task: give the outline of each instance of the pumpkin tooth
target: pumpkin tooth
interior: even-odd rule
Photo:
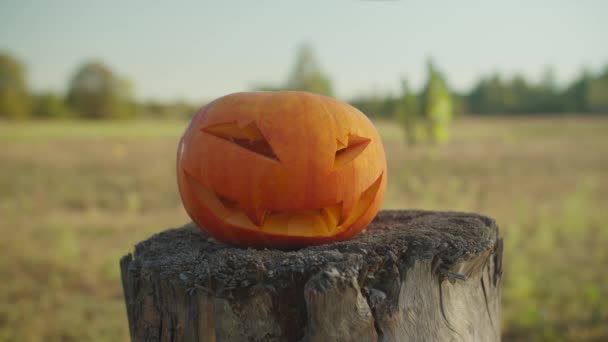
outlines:
[[[219,218],[223,219],[229,215],[230,211],[222,202],[217,196],[217,195],[208,189],[199,182],[186,171],[184,170],[187,182],[189,182],[194,193],[196,199],[202,207],[210,211]]]
[[[302,213],[297,213],[290,215],[287,225],[287,230],[288,234],[307,236],[327,236],[331,230],[321,216],[317,212],[309,211]]]
[[[350,224],[359,218],[369,207],[375,198],[378,191],[382,182],[384,172],[365,190],[364,190],[350,212],[349,220],[345,222],[346,225]]]
[[[268,212],[264,221],[264,224],[259,228],[265,232],[277,234],[283,234],[286,232],[290,217],[290,215],[285,213],[279,212]]]
[[[235,226],[249,229],[254,230],[260,228],[255,225],[251,221],[243,212],[239,211],[233,211],[223,220],[228,224],[230,224]]]
[[[338,226],[341,220],[341,215],[342,207],[341,209],[342,204],[340,203],[335,205],[322,208],[320,213],[326,223],[328,228],[331,230]]]
[[[265,219],[267,215],[267,211],[263,209],[261,209],[254,205],[243,205],[241,202],[241,208],[242,210],[245,214],[255,225],[259,227],[263,226]]]
[[[338,225],[343,225],[351,215],[357,203],[357,199],[349,199],[342,202],[341,210],[340,215],[340,219]]]

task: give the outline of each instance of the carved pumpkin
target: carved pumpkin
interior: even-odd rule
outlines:
[[[219,240],[240,245],[253,246],[291,247],[323,243],[351,238],[367,226],[378,212],[386,187],[386,162],[382,144],[375,128],[369,119],[354,107],[334,99],[303,92],[255,92],[231,94],[213,101],[201,109],[192,119],[179,144],[177,160],[177,172],[178,186],[185,209],[198,226]]]

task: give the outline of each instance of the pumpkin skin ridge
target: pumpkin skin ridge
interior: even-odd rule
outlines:
[[[188,172],[198,183],[216,196],[238,202],[241,211],[241,201],[249,201],[268,214],[283,213],[290,219],[302,212],[314,212],[313,218],[320,217],[318,212],[331,206],[339,206],[351,197],[351,208],[343,220],[350,222],[347,227],[341,221],[335,227],[325,224],[331,230],[325,234],[307,232],[303,235],[294,235],[286,229],[284,233],[256,228],[242,227],[218,219],[216,213],[202,205],[185,176],[177,176],[181,196],[189,216],[203,229],[219,240],[244,245],[271,246],[299,246],[340,240],[347,236],[354,236],[372,221],[379,208],[386,189],[386,162],[381,141],[376,130],[367,117],[355,108],[334,99],[300,92],[265,93],[260,99],[250,93],[232,94],[216,100],[201,108],[186,129],[178,150],[178,173]],[[282,169],[278,176],[286,181],[307,183],[301,199],[290,201],[291,193],[302,187],[274,181],[274,171],[267,176],[261,174],[248,176],[238,181],[253,190],[258,186],[265,189],[246,196],[247,190],[223,188],[231,178],[222,176],[223,170],[232,167],[246,170],[259,167],[237,160],[246,154],[252,154],[246,159],[281,167],[282,155],[285,151],[304,155],[290,157],[296,163]],[[228,122],[254,123],[280,160],[272,159],[216,135],[205,132],[204,128]],[[333,166],[339,140],[348,139],[349,134],[364,139],[365,148],[352,159],[337,168]],[[373,185],[378,177],[382,177],[378,188],[366,208],[354,211],[360,198],[367,188]],[[307,121],[299,127],[302,131],[312,127],[328,132],[302,132],[293,137],[279,131],[281,123],[294,126]],[[215,181],[201,170],[214,168],[213,158],[209,159],[207,154],[214,153],[214,149],[218,149],[220,165],[215,171],[217,179],[226,181]],[[232,105],[232,101],[240,107],[235,111],[244,113],[240,121],[237,114],[222,116]],[[213,108],[214,103],[224,98],[238,95],[247,97],[228,101],[220,107]],[[217,141],[212,149],[208,148],[201,154],[194,151],[213,139]],[[330,154],[317,161],[317,151],[324,151],[331,139]],[[278,100],[278,109],[273,109],[270,117],[265,117],[267,108]],[[291,116],[299,107],[299,121],[291,123]],[[265,200],[269,196],[276,196],[277,206]],[[224,151],[232,161],[224,162],[221,158],[226,157]],[[283,146],[276,150],[275,145],[283,142]],[[320,133],[324,137],[322,141],[316,140]],[[280,112],[285,112],[285,118],[279,118]],[[248,106],[255,107],[249,115]],[[298,167],[305,167],[310,171],[302,171]],[[230,148],[222,144],[237,145]],[[287,204],[279,203],[286,198]],[[327,119],[326,125],[319,123]],[[196,135],[207,135],[204,139]],[[256,179],[266,179],[259,183]],[[298,136],[305,140],[297,141]],[[327,180],[329,188],[323,183]],[[182,149],[183,144],[190,145]],[[306,179],[297,178],[306,175]],[[296,146],[303,146],[301,151]]]

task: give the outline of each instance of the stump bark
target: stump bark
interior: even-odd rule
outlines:
[[[136,245],[134,253],[122,258],[120,263],[131,338],[135,341],[500,341],[500,303],[502,264],[502,243],[496,223],[488,217],[455,212],[383,211],[363,233],[348,241],[287,251],[268,249],[239,248],[215,241],[192,224],[162,232]]]

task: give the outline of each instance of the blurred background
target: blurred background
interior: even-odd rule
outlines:
[[[138,242],[156,232],[188,222],[177,192],[174,170],[177,142],[188,120],[205,102],[236,91],[298,89],[334,96],[355,105],[374,121],[383,139],[389,163],[389,186],[383,208],[474,211],[496,218],[506,241],[502,328],[504,341],[608,341],[608,176],[608,2],[598,1],[460,1],[456,2],[364,1],[236,1],[223,3],[170,1],[2,1],[0,8],[0,341],[125,341],[129,336],[117,261]]]

